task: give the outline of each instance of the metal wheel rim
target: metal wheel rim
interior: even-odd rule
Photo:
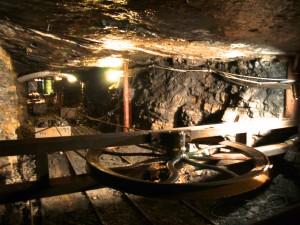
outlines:
[[[126,176],[113,171],[99,163],[99,157],[103,154],[101,151],[93,149],[88,151],[86,156],[87,162],[87,170],[93,178],[97,180],[106,186],[130,193],[143,196],[163,198],[182,199],[189,199],[202,198],[207,199],[227,197],[243,193],[257,188],[269,180],[269,160],[264,154],[252,148],[236,142],[224,141],[219,144],[235,148],[236,149],[252,159],[255,165],[252,170],[238,177],[206,183],[167,183],[142,180]]]

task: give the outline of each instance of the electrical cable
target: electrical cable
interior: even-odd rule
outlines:
[[[87,115],[85,115],[81,113],[78,112],[78,115],[80,115],[90,120],[91,120],[107,124],[112,125],[117,127],[126,128],[130,130],[133,130],[140,131],[140,129],[128,127],[122,125],[109,122],[95,118],[91,117]]]
[[[34,134],[36,134],[42,132],[51,128],[52,127],[47,127],[47,128],[34,132]]]
[[[178,69],[170,67],[167,67],[155,65],[152,65],[148,67],[158,68],[161,69],[174,71],[181,72],[212,72],[212,70],[210,69],[187,69],[189,70],[185,69]]]
[[[270,78],[260,77],[256,77],[245,75],[236,74],[227,72],[219,71],[217,72],[219,72],[230,75],[238,77],[242,77],[252,79],[263,80],[276,81],[280,81],[284,82],[287,81],[291,82],[290,81],[294,82],[294,80],[289,80],[281,78]]]
[[[295,82],[294,80],[282,79],[263,78],[259,77],[253,77],[240,75],[227,73],[225,72],[218,72],[217,74],[221,76],[226,80],[233,83],[244,86],[262,86],[272,88],[272,87],[276,88],[291,88],[293,83]],[[267,80],[265,81],[260,81],[262,80]]]
[[[296,81],[294,80],[278,78],[270,78],[258,77],[243,75],[225,72],[216,70],[212,70],[211,68],[203,69],[177,69],[172,67],[168,67],[155,65],[152,65],[148,67],[156,68],[173,71],[180,72],[205,72],[214,73],[221,76],[226,80],[232,83],[243,86],[254,86],[274,88],[291,88],[292,86]]]

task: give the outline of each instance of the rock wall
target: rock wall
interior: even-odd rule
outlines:
[[[135,91],[132,101],[133,124],[137,127],[145,129],[159,129],[184,126],[189,126],[227,121],[236,121],[244,119],[256,118],[283,117],[285,92],[283,89],[249,88],[236,85],[226,81],[216,74],[201,72],[180,72],[167,70],[156,68],[150,68],[138,74],[135,78],[133,87]],[[224,71],[244,75],[260,77],[285,78],[287,74],[287,63],[279,61],[275,59],[269,60],[256,59],[250,60],[241,60],[226,62],[193,62],[185,60],[170,59],[159,60],[159,65],[182,69],[188,69],[192,67],[203,68],[208,66],[215,70]]]
[[[17,79],[16,75],[13,71],[11,63],[9,58],[7,54],[0,47],[0,106],[3,110],[0,110],[0,140],[17,139],[17,130],[20,126],[20,124],[26,116],[26,102],[23,96],[27,96],[23,93],[25,90],[21,85],[17,83]]]
[[[27,114],[26,111],[26,100],[21,96],[25,96],[23,92],[24,88],[18,84],[16,79],[16,75],[13,71],[9,56],[8,56],[0,46],[0,109],[0,140],[9,140],[18,138],[17,131],[21,123],[25,118]],[[3,182],[4,178],[8,179],[12,176],[12,164],[16,163],[16,157],[0,157],[0,183]],[[5,181],[9,183],[9,180]]]

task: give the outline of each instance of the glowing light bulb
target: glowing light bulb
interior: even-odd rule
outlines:
[[[78,80],[77,79],[75,76],[71,75],[70,74],[67,78],[68,81],[72,83]]]
[[[58,81],[62,80],[62,77],[56,76],[55,75],[55,80]]]
[[[110,70],[106,72],[106,79],[110,82],[115,82],[119,81],[119,80],[123,75],[123,71],[121,70]]]

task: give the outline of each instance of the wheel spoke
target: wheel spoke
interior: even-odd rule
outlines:
[[[227,147],[224,145],[211,145],[213,146],[209,146],[202,149],[200,149],[196,151],[188,153],[187,153],[190,157],[190,155],[203,154],[203,153],[208,152],[208,154],[206,153],[206,155],[208,155],[212,154],[210,152],[211,149],[214,149],[218,148]]]
[[[164,155],[162,154],[156,153],[148,152],[150,153],[144,152],[118,152],[105,149],[101,149],[101,152],[104,154],[119,156],[142,156],[157,157],[161,157]]]
[[[162,150],[158,148],[152,146],[139,144],[140,145],[135,145],[141,148],[153,151],[158,151]]]
[[[150,159],[139,162],[132,165],[120,167],[112,167],[107,169],[111,169],[110,170],[123,175],[133,178],[141,179],[145,179],[145,174],[150,171],[148,171],[149,168],[152,164],[164,162],[168,159],[164,158],[153,158],[155,159]]]
[[[197,162],[190,159],[186,157],[185,158],[184,156],[183,161],[186,163],[199,168],[200,169],[209,169],[223,173],[224,173],[232,177],[238,177],[239,175],[231,171],[221,167],[210,165],[202,163]]]
[[[162,157],[158,158],[149,159],[133,164],[128,166],[118,167],[114,167],[108,168],[117,172],[118,171],[122,171],[138,168],[145,166],[148,166],[154,163],[163,162],[167,160],[167,158],[166,157]]]
[[[240,160],[247,161],[245,160],[250,160],[252,159],[244,155],[239,153],[235,154],[231,154],[217,153],[217,154],[205,156],[198,156],[194,154],[193,155],[189,155],[187,156],[191,159],[194,159],[204,161],[212,161],[217,160],[215,161],[228,160]]]

